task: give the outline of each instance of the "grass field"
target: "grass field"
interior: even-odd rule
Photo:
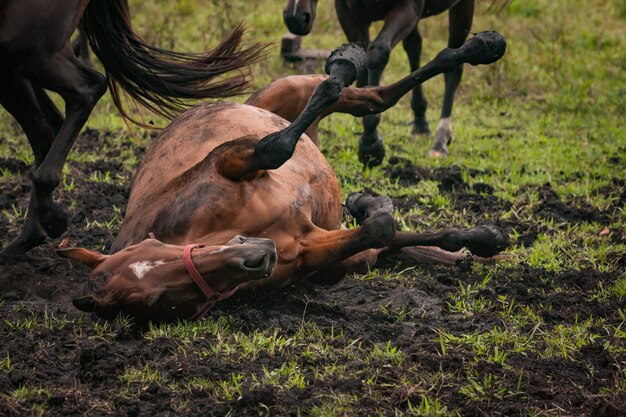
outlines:
[[[203,320],[135,329],[126,317],[107,324],[78,313],[70,303],[86,276],[86,270],[54,256],[55,240],[19,260],[0,262],[0,415],[313,415],[317,416],[390,415],[456,416],[477,415],[626,415],[626,4],[620,0],[590,3],[579,0],[513,0],[506,9],[489,8],[490,1],[478,2],[474,30],[497,30],[507,38],[507,55],[494,66],[467,67],[454,105],[452,154],[444,161],[427,158],[432,139],[413,139],[410,134],[411,113],[408,96],[383,115],[380,127],[388,153],[383,167],[364,171],[356,158],[360,121],[347,115],[331,115],[320,126],[320,147],[337,173],[344,193],[366,189],[393,197],[399,229],[422,230],[492,222],[506,229],[512,242],[507,259],[495,265],[462,265],[452,268],[415,265],[400,257],[332,287],[296,286],[264,300],[227,300]],[[120,225],[134,170],[154,135],[123,122],[108,95],[101,99],[69,159],[57,198],[67,204],[73,216],[67,235],[72,244],[107,251]],[[283,75],[298,73],[298,68],[284,66],[278,55],[280,37],[286,32],[281,21],[283,4],[278,1],[130,0],[136,31],[155,44],[177,50],[209,49],[240,20],[247,21],[249,41],[272,42],[267,59],[253,67],[253,90]],[[17,234],[26,213],[29,184],[26,176],[33,157],[21,130],[4,110],[0,116],[0,237],[3,245]],[[330,50],[344,41],[330,1],[320,1],[316,27],[303,46]],[[446,14],[420,21],[425,63],[446,45],[447,19]],[[437,125],[443,91],[441,76],[425,85],[431,130]],[[408,63],[401,47],[394,50],[382,80],[387,84],[408,73]],[[144,112],[136,115],[163,125],[167,123]]]

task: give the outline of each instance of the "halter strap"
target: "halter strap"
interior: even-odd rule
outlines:
[[[238,285],[223,293],[216,292],[208,285],[195,266],[191,257],[191,253],[194,248],[200,248],[205,247],[205,244],[199,243],[197,244],[189,244],[185,245],[183,259],[184,263],[189,274],[200,289],[207,298],[207,302],[203,308],[191,318],[193,320],[198,319],[205,315],[216,303],[232,296],[237,291]]]

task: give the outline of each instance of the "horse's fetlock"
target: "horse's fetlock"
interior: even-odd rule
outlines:
[[[44,188],[53,189],[57,187],[61,182],[61,178],[60,173],[54,172],[43,171],[39,168],[32,176],[32,181],[34,185],[38,188]]]
[[[378,44],[372,43],[368,48],[367,54],[368,62],[368,69],[376,69],[380,70],[385,67],[389,59],[391,48],[385,45]]]

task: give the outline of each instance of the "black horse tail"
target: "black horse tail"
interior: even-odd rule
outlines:
[[[240,23],[214,50],[202,54],[175,52],[148,45],[132,31],[127,0],[91,0],[82,18],[81,25],[91,47],[103,64],[114,103],[124,117],[133,120],[124,109],[121,101],[124,91],[134,100],[157,114],[171,118],[189,106],[186,100],[191,99],[226,97],[241,93],[247,86],[247,67],[265,56],[265,45],[255,44],[245,48],[240,45],[244,29]],[[215,77],[234,70],[239,71],[231,77],[214,80]]]

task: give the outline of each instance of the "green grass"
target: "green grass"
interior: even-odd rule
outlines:
[[[306,307],[299,325],[268,324],[266,328],[252,329],[230,315],[210,316],[197,322],[153,325],[136,337],[148,348],[166,341],[171,348],[160,356],[137,359],[117,374],[120,397],[137,400],[151,383],[171,390],[174,413],[186,414],[195,395],[220,404],[238,401],[247,391],[270,385],[281,396],[301,392],[308,387],[323,387],[310,405],[293,411],[298,415],[330,416],[359,415],[359,398],[365,395],[379,406],[379,415],[443,416],[464,414],[452,400],[453,395],[476,407],[516,401],[523,406],[532,394],[521,389],[529,380],[526,363],[544,364],[559,360],[577,367],[588,348],[600,346],[615,370],[610,378],[597,382],[595,395],[620,394],[626,388],[626,276],[623,272],[626,245],[616,237],[625,232],[624,187],[615,185],[624,175],[626,124],[626,6],[619,0],[600,2],[533,0],[515,0],[501,13],[487,12],[488,2],[478,2],[474,31],[496,29],[507,37],[507,54],[494,66],[466,67],[453,112],[454,141],[449,159],[436,160],[426,157],[432,139],[411,139],[409,96],[383,115],[380,129],[387,147],[387,157],[396,156],[429,170],[457,167],[468,186],[483,182],[494,188],[493,196],[504,208],[494,212],[473,212],[457,205],[450,193],[439,190],[439,181],[425,180],[407,186],[389,178],[383,169],[362,170],[356,153],[361,121],[347,115],[330,115],[320,126],[320,148],[336,171],[344,194],[369,188],[381,194],[414,200],[414,207],[394,212],[400,229],[410,231],[499,221],[512,223],[510,256],[498,265],[473,265],[469,273],[403,265],[392,269],[379,268],[357,276],[363,285],[398,286],[408,290],[429,292],[428,284],[444,274],[450,280],[450,291],[439,304],[441,321],[431,325],[428,314],[385,299],[375,313],[399,330],[416,333],[416,345],[408,349],[389,341],[374,343],[365,336],[352,336],[349,327],[325,328],[306,318]],[[254,66],[251,91],[297,69],[284,67],[277,53],[280,38],[285,31],[280,20],[283,1],[130,0],[135,28],[146,40],[171,49],[201,51],[217,43],[239,20],[246,20],[249,41],[272,42],[268,59]],[[129,182],[151,137],[143,130],[123,122],[107,94],[97,105],[86,126],[100,131],[101,151],[73,151],[64,172],[61,197],[76,190],[75,170],[113,151],[128,175],[114,175],[106,170],[92,170],[89,181],[94,187],[123,185]],[[44,359],[49,336],[71,328],[75,344],[94,343],[116,346],[130,333],[131,324],[123,317],[112,323],[92,322],[46,311],[33,311],[26,303],[1,301],[0,308],[11,308],[20,318],[0,322],[2,338],[36,338],[37,352]],[[329,0],[321,1],[314,32],[303,41],[305,47],[332,49],[344,40]],[[602,221],[571,222],[542,216],[541,187],[548,183],[567,207],[602,212]],[[45,414],[47,398],[60,393],[33,383],[0,393],[2,401],[32,414]],[[19,127],[5,112],[0,112],[0,158],[13,158],[31,165],[33,156]],[[444,14],[419,23],[424,40],[423,63],[446,45],[447,19]],[[574,293],[574,285],[556,280],[573,271],[586,270],[618,277]],[[427,118],[434,131],[444,93],[442,76],[423,86],[429,105]],[[82,229],[71,231],[75,235],[105,230],[112,234],[122,222],[121,207],[109,207],[112,216],[104,223],[88,216]],[[408,63],[401,46],[393,51],[382,81],[388,84],[408,74]],[[541,280],[522,301],[506,292],[510,285],[525,283],[525,271],[541,270]],[[26,215],[25,201],[18,201],[0,211],[12,236]],[[225,370],[218,375],[177,376],[175,372],[190,363],[217,365]],[[22,351],[0,352],[0,376],[22,369]],[[412,354],[435,351],[443,365],[460,360],[458,368],[433,369],[412,360]],[[557,301],[585,292],[577,316],[561,315]],[[360,392],[332,391],[334,381],[358,381]],[[527,405],[527,415],[560,415],[560,410]],[[0,166],[0,185],[19,181],[11,170]],[[598,317],[587,310],[602,304],[620,306]],[[135,115],[164,127],[167,122],[142,111]],[[536,240],[522,246],[527,229],[536,232]],[[273,415],[271,403],[258,406],[259,414]],[[255,372],[245,373],[246,365],[260,364]],[[98,404],[95,409],[112,411],[110,406]],[[577,381],[554,381],[569,386]]]

